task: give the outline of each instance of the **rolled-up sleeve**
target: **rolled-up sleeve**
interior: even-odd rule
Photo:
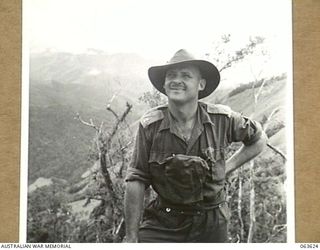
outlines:
[[[148,163],[150,147],[150,142],[147,140],[146,135],[144,129],[140,123],[137,134],[135,139],[134,148],[131,161],[126,175],[125,181],[139,181],[143,182],[146,186],[150,186],[150,173]]]
[[[259,140],[262,134],[262,128],[259,122],[255,121],[236,112],[233,112],[230,118],[229,143],[230,142],[242,142],[247,146],[254,144],[255,142]]]

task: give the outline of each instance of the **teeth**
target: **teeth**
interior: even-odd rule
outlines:
[[[184,90],[185,88],[181,86],[172,86],[169,88],[173,89],[178,90]]]

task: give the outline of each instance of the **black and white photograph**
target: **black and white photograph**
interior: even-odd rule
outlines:
[[[183,1],[179,0],[117,0],[23,0],[23,54],[21,175],[20,240],[29,243],[294,243],[294,192],[292,74],[292,1],[214,0]]]

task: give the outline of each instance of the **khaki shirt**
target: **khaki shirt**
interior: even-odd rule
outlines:
[[[145,115],[141,119],[136,137],[132,160],[128,169],[127,174],[126,181],[140,181],[146,184],[146,186],[152,185],[153,189],[158,193],[159,197],[163,202],[170,203],[166,197],[170,194],[163,186],[166,178],[165,172],[158,171],[168,157],[180,154],[190,156],[196,156],[200,157],[208,162],[209,168],[202,186],[202,193],[203,200],[195,202],[198,204],[210,205],[219,203],[225,200],[225,193],[224,189],[225,181],[225,149],[233,142],[242,142],[246,145],[250,145],[256,142],[260,138],[262,131],[261,127],[259,123],[241,115],[242,114],[232,111],[229,107],[222,105],[215,105],[199,102],[197,112],[197,118],[190,138],[187,143],[181,137],[172,122],[172,117],[167,106],[161,106],[151,110]],[[192,188],[193,184],[191,182],[190,187],[185,189],[186,194],[192,195]]]

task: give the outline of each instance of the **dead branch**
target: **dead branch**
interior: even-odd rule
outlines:
[[[243,167],[240,167],[238,174],[239,185],[238,196],[238,215],[240,223],[240,242],[243,242],[244,238],[244,223],[242,217],[242,193],[243,195],[242,186],[242,173]]]
[[[117,234],[118,236],[121,229],[122,225],[123,227],[124,221],[124,217],[122,217],[118,226],[115,232],[116,236]]]
[[[270,145],[272,144],[267,143],[267,146],[278,154],[283,158],[284,162],[288,161],[287,160],[286,155],[285,157],[284,153],[282,153],[280,149],[276,148],[277,147]]]
[[[269,125],[271,118],[281,109],[279,108],[275,108],[270,114],[267,119],[267,120],[263,126],[263,130],[266,131]],[[267,146],[282,157],[285,163],[287,160],[287,159],[284,153],[279,149],[274,146],[273,146],[269,143],[267,143]]]
[[[110,174],[107,168],[106,157],[106,152],[101,152],[100,163],[101,168],[103,177],[104,177],[104,181],[107,188],[111,197],[109,197],[113,200],[111,201],[115,201],[116,199],[116,195],[114,190],[112,181],[110,175]]]
[[[119,145],[121,154],[121,159],[122,163],[120,169],[119,168],[119,172],[118,174],[121,179],[123,176],[123,170],[125,166],[125,159],[124,152],[125,151],[121,150],[122,147],[123,149],[122,143],[119,137],[118,141]]]
[[[260,37],[256,37],[255,41],[251,39],[249,44],[245,45],[247,46],[243,48],[238,51],[236,51],[234,56],[232,56],[230,60],[225,63],[220,69],[219,72],[221,72],[226,69],[231,67],[233,64],[238,62],[242,60],[247,56],[253,53],[254,52],[254,48],[259,44],[263,43],[264,39]]]
[[[128,115],[132,108],[132,105],[127,102],[126,105],[127,107],[125,111],[124,111],[122,115],[117,121],[110,135],[109,136],[108,140],[107,142],[109,146],[112,139],[116,133],[119,127],[120,123],[124,121],[127,115]]]
[[[281,109],[279,108],[275,108],[270,114],[267,118],[267,119],[263,126],[263,130],[266,131],[268,127],[272,117]]]
[[[236,235],[237,239],[236,243],[240,243],[241,241],[239,234]]]
[[[247,243],[251,243],[252,242],[254,231],[256,218],[255,220],[255,190],[253,178],[254,178],[254,171],[253,164],[254,166],[254,161],[251,161],[250,164],[250,178],[249,182],[250,186],[250,223],[248,236]]]
[[[122,89],[120,88],[119,90],[115,92],[109,101],[109,103],[108,101],[106,107],[108,110],[109,106],[110,108],[113,101],[118,95]],[[116,80],[121,87],[121,82],[117,79],[115,79],[115,82]]]
[[[118,121],[119,118],[115,111],[112,109],[110,105],[108,105],[106,109],[112,113]]]
[[[260,86],[258,91],[257,94],[254,95],[255,99],[255,103],[259,102],[258,101],[258,99],[266,82],[268,82],[264,79],[262,79],[262,83],[261,86]]]
[[[99,132],[100,129],[94,124],[92,119],[90,119],[90,123],[83,120],[78,112],[74,118],[76,120],[78,120],[83,124],[90,127],[94,128],[95,130]]]

